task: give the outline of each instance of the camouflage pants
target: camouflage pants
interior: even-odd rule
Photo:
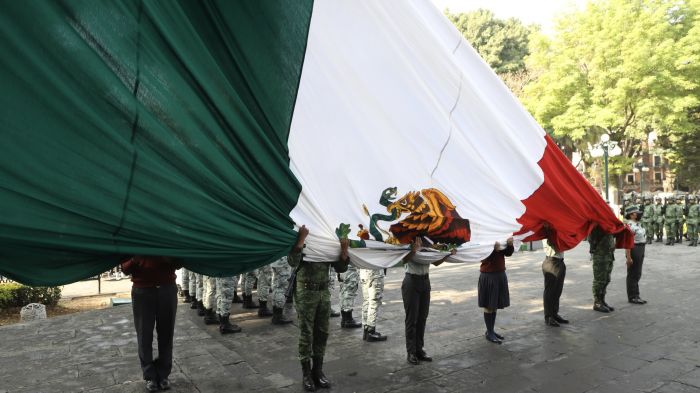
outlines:
[[[680,221],[677,221],[676,228],[676,236],[679,240],[680,239],[683,237],[683,230],[685,223],[684,219]]]
[[[642,225],[646,232],[646,236],[647,240],[652,239],[653,239],[654,235],[654,223],[652,222],[643,222]]]
[[[379,308],[382,302],[384,286],[384,273],[383,269],[374,270],[368,269],[360,269],[359,274],[362,287],[363,302],[362,307],[362,324],[372,328],[376,327],[376,320],[377,322]]]
[[[203,297],[202,301],[205,309],[214,309],[216,306],[216,278],[208,276],[203,276]]]
[[[359,273],[356,267],[352,265],[349,265],[347,271],[342,274],[343,281],[340,286],[340,305],[341,311],[351,311],[354,307],[355,299],[357,295],[359,284]]]
[[[695,223],[688,223],[687,226],[687,231],[688,237],[691,242],[695,242],[698,238],[699,225]]]
[[[665,225],[666,233],[666,237],[669,239],[675,239],[677,231],[677,225],[675,221],[671,222],[666,222]]]
[[[594,297],[605,296],[607,286],[611,280],[611,273],[613,268],[614,258],[614,254],[602,255],[592,254],[593,278],[592,292]]]
[[[252,295],[252,293],[256,277],[257,277],[257,285],[258,301],[267,301],[269,296],[271,281],[271,273],[272,271],[270,265],[268,265],[251,272],[246,273],[244,291],[246,295]]]
[[[329,332],[330,302],[330,294],[328,290],[308,290],[301,288],[297,285],[294,301],[297,313],[299,330],[299,358],[301,361],[310,359],[314,356],[323,357]]]
[[[216,310],[218,315],[226,315],[230,313],[230,307],[232,303],[235,289],[235,281],[237,276],[232,277],[219,277],[215,278],[216,292]]]
[[[286,300],[285,294],[288,288],[290,278],[292,273],[291,266],[288,264],[287,257],[283,257],[270,265],[272,273],[272,301],[273,307],[282,308],[284,307]]]
[[[661,222],[654,222],[653,225],[653,232],[656,236],[660,238],[663,237],[663,223]]]
[[[196,298],[200,301],[202,301],[203,297],[203,276],[200,274],[195,273],[195,286]]]
[[[183,291],[188,291],[189,293],[189,279],[190,273],[187,269],[183,268],[180,270],[180,274],[182,277],[182,284],[181,286]]]

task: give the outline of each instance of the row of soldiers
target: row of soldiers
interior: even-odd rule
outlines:
[[[259,317],[272,317],[271,324],[282,325],[293,322],[290,318],[293,298],[287,294],[292,271],[285,256],[271,264],[247,273],[230,277],[211,277],[182,269],[182,286],[185,303],[191,303],[190,309],[196,310],[206,325],[219,324],[219,333],[224,334],[241,332],[242,328],[230,322],[230,308],[232,303],[240,303],[244,309],[256,309]],[[385,270],[357,269],[351,264],[346,273],[337,274],[337,279],[340,283],[340,313],[332,308],[330,317],[342,316],[340,324],[342,328],[355,328],[364,327],[363,340],[371,342],[384,341],[388,338],[375,330],[380,305],[383,297]],[[353,309],[360,285],[363,292],[362,322],[356,321],[353,316]],[[332,292],[335,288],[336,273],[329,273],[329,288]],[[258,304],[253,299],[253,290],[257,283]],[[239,285],[242,293],[239,298],[238,291]],[[268,304],[272,305],[272,310],[268,309]]]
[[[667,197],[663,205],[661,197],[656,197],[653,204],[650,196],[643,199],[637,198],[634,204],[629,201],[625,201],[622,208],[623,210],[632,205],[636,205],[639,210],[643,212],[641,222],[647,234],[647,244],[651,244],[654,240],[655,235],[657,242],[663,242],[664,228],[666,233],[666,245],[672,245],[683,242],[683,237],[686,236],[689,241],[688,246],[698,246],[698,233],[700,229],[700,206],[698,203],[698,197],[694,195],[688,195],[686,204],[683,197]],[[687,229],[685,234],[683,233],[684,227]]]

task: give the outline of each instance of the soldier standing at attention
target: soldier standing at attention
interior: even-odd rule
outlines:
[[[173,353],[173,341],[177,307],[177,291],[175,270],[182,266],[171,257],[147,256],[135,256],[120,265],[125,274],[131,275],[132,287],[131,293],[134,323],[137,335],[138,355],[147,390],[151,392],[171,389],[170,383],[168,379],[172,369]],[[158,358],[153,360],[153,335],[154,327],[157,333],[158,351]]]
[[[563,291],[563,287],[566,274],[566,266],[564,262],[564,253],[558,250],[548,238],[544,243],[545,259],[542,265],[542,269],[544,277],[544,288],[543,297],[545,321],[547,325],[557,327],[561,324],[567,324],[570,322],[559,315],[559,308],[560,298]]]
[[[661,204],[661,198],[656,196],[655,201],[655,205],[653,206],[654,214],[654,223],[652,236],[656,233],[657,242],[662,242],[663,235],[664,219],[664,210]]]
[[[216,278],[208,276],[203,276],[203,297],[202,302],[205,310],[204,319],[204,323],[207,325],[211,325],[219,323],[219,318],[216,316],[215,309],[217,307],[216,292]]]
[[[687,232],[689,240],[688,246],[692,246],[696,247],[698,244],[698,236],[700,221],[700,205],[698,205],[697,196],[690,195],[689,200],[688,199],[689,205],[687,217]]]
[[[231,324],[229,319],[230,313],[230,308],[232,303],[235,287],[235,280],[237,276],[232,277],[216,277],[215,280],[217,317],[219,324],[219,330],[222,335],[225,334],[241,332],[242,329],[237,325]]]
[[[432,362],[432,358],[424,351],[424,333],[429,312],[431,287],[428,272],[431,265],[416,262],[414,258],[423,245],[421,237],[416,237],[411,246],[411,251],[403,260],[406,273],[401,288],[402,297],[405,313],[405,332],[408,364],[418,365],[420,361]],[[457,250],[453,249],[447,256],[431,264],[436,266],[440,265],[450,256],[455,254]]]
[[[588,238],[593,269],[593,283],[592,287],[594,299],[593,310],[605,313],[614,311],[613,307],[606,303],[605,299],[607,286],[610,283],[614,260],[615,242],[614,236],[604,231],[597,224],[591,232]]]
[[[191,303],[191,298],[189,294],[189,272],[187,269],[183,268],[179,271],[182,276],[182,294],[184,298],[182,303]]]
[[[370,342],[386,341],[387,337],[376,331],[376,323],[380,306],[383,298],[384,282],[384,269],[360,269],[359,272],[362,289],[363,298],[362,313],[362,324],[364,328],[363,336],[363,340]]]
[[[358,328],[362,326],[362,323],[355,320],[352,315],[355,301],[358,291],[360,278],[358,270],[354,265],[350,264],[346,272],[342,275],[343,279],[340,285],[340,300],[341,322],[341,328]]]
[[[677,233],[676,238],[678,243],[683,243],[683,230],[685,223],[685,215],[687,215],[687,205],[684,204],[684,200],[681,196],[677,196]]]
[[[330,302],[330,294],[328,288],[328,278],[330,266],[338,273],[344,272],[348,269],[349,255],[348,251],[349,243],[347,239],[340,239],[341,251],[338,261],[309,263],[303,260],[303,251],[305,240],[309,232],[303,225],[299,230],[296,244],[288,257],[288,262],[290,266],[296,269],[296,287],[294,293],[294,301],[297,311],[299,330],[299,358],[301,363],[303,375],[303,388],[308,391],[315,391],[317,386],[323,388],[330,388],[330,383],[324,374],[322,370],[326,344],[329,332]]]
[[[674,197],[670,197],[666,199],[664,219],[667,239],[666,245],[674,245],[677,228],[677,214]]]
[[[626,211],[625,218],[629,227],[634,234],[634,248],[626,250],[627,278],[627,293],[629,302],[635,304],[646,304],[647,302],[641,299],[639,289],[639,281],[641,277],[646,244],[645,240],[646,236],[644,229],[638,221],[638,216],[640,212],[635,206],[629,206]]]
[[[642,222],[647,234],[647,238],[646,240],[647,244],[653,244],[653,239],[654,234],[653,227],[655,218],[654,215],[654,208],[652,202],[650,198],[645,198],[644,203],[642,219]]]
[[[272,303],[273,307],[272,312],[272,324],[279,325],[287,324],[293,321],[284,315],[284,308],[286,300],[285,294],[286,294],[289,284],[289,280],[291,276],[291,268],[288,263],[287,257],[285,256],[272,263],[270,266],[272,271]]]

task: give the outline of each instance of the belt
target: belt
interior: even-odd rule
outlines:
[[[409,276],[412,278],[420,278],[424,279],[429,277],[429,274],[421,274],[423,275],[407,273],[405,274]]]
[[[324,290],[328,289],[328,282],[297,282],[298,286],[303,289],[317,291]]]

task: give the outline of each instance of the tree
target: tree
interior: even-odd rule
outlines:
[[[535,118],[558,140],[563,140],[576,150],[587,152],[588,143],[597,141],[602,133],[608,133],[613,140],[619,141],[623,156],[611,160],[611,172],[618,175],[629,172],[633,161],[642,151],[649,132],[653,131],[669,140],[675,135],[684,135],[695,128],[688,114],[691,109],[700,105],[697,91],[700,78],[682,63],[700,52],[686,38],[695,24],[696,7],[687,0],[600,0],[589,2],[585,10],[565,15],[557,22],[556,35],[552,38],[537,33],[531,39],[530,54],[527,63],[540,77],[526,87],[522,99]]]
[[[452,14],[449,10],[445,10],[446,17],[454,24],[464,37],[481,56],[494,70],[498,75],[521,72],[525,70],[525,58],[528,54],[529,34],[534,27],[526,27],[522,22],[515,18],[505,19],[497,19],[491,10],[480,9],[472,12]]]

